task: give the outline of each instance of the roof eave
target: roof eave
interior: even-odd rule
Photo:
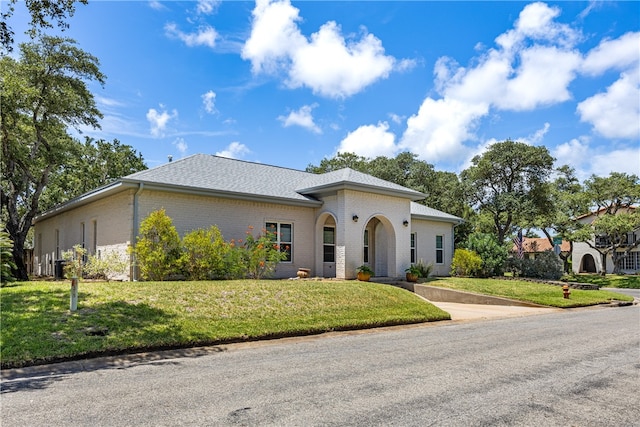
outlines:
[[[383,187],[350,182],[340,182],[295,190],[299,193],[305,195],[326,195],[341,190],[351,190],[368,192],[396,197],[408,198],[413,201],[422,200],[426,198],[426,195],[412,190],[388,189]]]
[[[452,223],[456,225],[459,225],[465,222],[465,220],[461,218],[453,217],[453,218],[437,216],[426,215],[418,214],[411,214],[412,218],[428,220],[443,222],[447,222]]]

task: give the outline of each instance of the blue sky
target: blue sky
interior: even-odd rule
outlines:
[[[150,167],[196,153],[208,153],[299,169],[345,150],[369,157],[411,151],[440,170],[459,172],[492,143],[508,138],[548,148],[559,164],[571,164],[583,179],[591,174],[608,175],[612,170],[640,174],[640,2],[442,2],[290,1],[226,2],[204,1],[90,1],[88,6],[79,5],[65,34],[78,42],[80,47],[98,57],[107,80],[105,86],[90,85],[104,117],[101,130],[82,129],[85,135],[108,139],[116,138],[140,151]],[[20,7],[11,22],[18,36],[27,18]]]

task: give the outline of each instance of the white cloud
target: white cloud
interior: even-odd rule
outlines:
[[[509,52],[514,49],[520,49],[522,45],[527,39],[537,41],[550,41],[560,46],[567,47],[572,47],[577,41],[581,39],[581,34],[567,25],[554,22],[554,19],[560,15],[560,9],[557,7],[550,7],[546,4],[541,2],[537,2],[526,5],[519,15],[513,29],[506,32],[496,38],[496,42],[505,52]]]
[[[163,136],[167,125],[170,120],[177,118],[178,114],[175,109],[170,113],[166,111],[162,105],[161,106],[162,111],[159,111],[153,108],[149,109],[146,115],[147,120],[150,124],[150,130],[151,134],[155,137],[159,137]]]
[[[568,164],[575,168],[577,177],[582,181],[593,174],[600,176],[608,176],[612,171],[632,174],[637,174],[640,169],[640,147],[623,147],[617,148],[610,145],[604,145],[592,147],[589,142],[589,138],[585,137],[580,137],[559,145],[552,151],[552,155],[556,158],[556,166]]]
[[[167,23],[165,26],[165,34],[170,37],[177,38],[185,43],[189,47],[197,46],[201,45],[210,47],[212,48],[216,46],[216,41],[218,34],[215,29],[207,25],[200,27],[196,33],[185,33],[180,30],[175,23]]]
[[[287,74],[286,83],[290,88],[308,87],[316,94],[331,98],[345,98],[361,91],[378,80],[386,78],[393,69],[405,70],[415,66],[415,62],[408,60],[398,61],[391,56],[385,55],[381,40],[364,30],[359,40],[345,39],[338,24],[332,21],[326,23],[308,39],[301,32],[297,24],[300,19],[299,10],[291,5],[289,0],[257,0],[253,15],[252,31],[242,51],[242,57],[252,62],[252,69],[255,74],[283,72]]]
[[[567,25],[554,21],[560,14],[560,9],[538,2],[525,6],[511,29],[498,36],[495,47],[487,49],[479,44],[475,48],[484,50],[476,58],[472,58],[468,67],[461,66],[452,58],[442,57],[437,60],[434,69],[434,86],[442,98],[438,100],[428,96],[423,102],[418,112],[407,120],[407,127],[399,143],[400,148],[410,150],[429,162],[461,163],[486,148],[486,142],[474,148],[464,144],[477,138],[474,132],[479,122],[493,110],[502,111],[529,111],[570,100],[572,96],[569,87],[582,63],[582,57],[574,47],[582,37],[581,33]],[[545,123],[545,127],[529,138],[536,142],[541,140],[550,125]]]
[[[621,138],[636,139],[640,137],[640,107],[639,103],[640,95],[640,71],[636,70],[626,73],[622,73],[621,78],[608,87],[606,92],[597,94],[578,104],[577,110],[580,115],[581,120],[592,124],[596,132],[607,138]]]
[[[322,130],[315,124],[312,114],[312,110],[318,106],[316,104],[302,106],[298,111],[291,111],[288,116],[279,116],[278,119],[282,122],[284,127],[296,126],[300,126],[318,134],[322,134]]]
[[[449,161],[464,158],[467,148],[463,145],[463,141],[474,138],[472,131],[478,119],[487,114],[489,105],[480,103],[476,104],[467,103],[449,98],[435,100],[428,97],[423,102],[417,114],[411,116],[407,121],[407,127],[400,141],[400,149],[408,150],[431,163],[442,161]]]
[[[640,32],[631,32],[625,34],[619,38],[614,40],[608,39],[604,40],[595,48],[589,51],[582,65],[581,71],[586,74],[593,75],[599,75],[606,71],[611,69],[618,70],[625,70],[637,65],[640,61]]]
[[[178,138],[172,143],[176,148],[181,155],[185,155],[183,154],[188,150],[188,146],[184,139],[180,137],[181,138]]]
[[[215,153],[216,156],[237,159],[243,158],[247,154],[251,153],[248,147],[238,142],[233,142],[227,146],[224,150]]]
[[[209,90],[209,91],[202,95],[201,96],[204,108],[207,113],[212,114],[216,112],[215,105],[216,93],[211,90]]]
[[[152,9],[157,10],[163,10],[167,8],[162,4],[162,2],[158,0],[157,0],[152,0],[148,2],[148,4]]]
[[[218,6],[221,2],[221,0],[198,0],[197,7],[197,12],[201,14],[211,14],[215,12]]]
[[[368,157],[385,156],[391,157],[396,153],[397,149],[395,142],[395,135],[387,130],[390,128],[387,122],[380,122],[376,125],[369,125],[361,126],[346,136],[341,142],[337,152],[352,152],[362,156]]]

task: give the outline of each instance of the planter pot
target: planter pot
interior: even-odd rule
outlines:
[[[417,274],[407,273],[406,274],[406,281],[411,282],[417,282],[419,277]]]
[[[299,268],[297,273],[297,277],[301,278],[308,278],[310,274],[311,270],[307,268]]]
[[[357,275],[358,280],[363,281],[369,281],[371,276],[369,273],[358,272]]]

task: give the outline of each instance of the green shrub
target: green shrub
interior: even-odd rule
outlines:
[[[468,238],[465,247],[479,255],[482,260],[482,267],[478,274],[482,277],[499,276],[504,274],[505,262],[508,256],[508,252],[506,248],[498,242],[496,238],[493,234],[485,233],[473,233]]]
[[[180,259],[180,264],[188,279],[193,280],[203,280],[221,278],[227,277],[225,258],[230,250],[229,244],[225,242],[221,233],[217,226],[212,226],[207,230],[201,229],[195,230],[185,235],[182,240],[182,253]]]
[[[458,276],[477,276],[482,268],[482,260],[478,254],[469,250],[460,248],[455,250],[451,266],[451,275]]]
[[[525,259],[510,258],[507,263],[509,270],[513,272],[514,276],[543,279],[548,280],[559,280],[563,275],[563,262],[554,252],[549,250],[537,255],[536,259],[523,258]]]
[[[172,223],[171,218],[167,216],[164,209],[160,209],[151,213],[141,222],[139,234],[136,245],[132,250],[135,255],[142,279],[146,280],[159,281],[166,279],[170,274],[178,272],[178,261],[180,257],[180,237]]]
[[[112,251],[104,251],[100,256],[94,255],[90,255],[84,267],[84,273],[86,277],[104,279],[108,281],[116,277],[126,275],[129,265],[128,260],[123,255],[113,249]]]
[[[15,281],[15,278],[11,272],[17,268],[13,260],[13,242],[7,232],[1,230],[0,235],[0,260],[1,264],[0,269],[0,284],[2,284]]]
[[[425,263],[421,258],[415,265],[416,268],[419,274],[419,277],[423,278],[427,278],[430,276],[433,269],[433,264],[429,263],[430,264],[425,264]]]

